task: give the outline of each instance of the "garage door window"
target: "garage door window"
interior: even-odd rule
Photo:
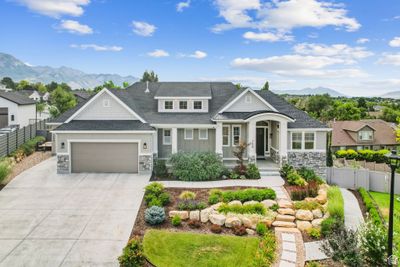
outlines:
[[[171,130],[169,129],[164,129],[163,132],[163,144],[166,145],[171,145]]]

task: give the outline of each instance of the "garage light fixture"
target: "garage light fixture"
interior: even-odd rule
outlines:
[[[64,149],[65,147],[65,143],[63,141],[61,144],[61,149]]]
[[[143,144],[143,149],[146,150],[147,148],[147,143],[145,141]]]

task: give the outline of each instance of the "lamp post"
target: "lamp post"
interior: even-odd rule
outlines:
[[[399,167],[400,157],[397,153],[396,150],[392,150],[390,154],[386,155],[389,160],[389,164],[391,168],[391,172],[390,193],[390,200],[389,215],[389,219],[388,240],[388,266],[391,266],[392,264],[390,260],[393,254],[393,229],[394,197],[394,188],[395,182],[394,184],[396,168],[397,169]]]

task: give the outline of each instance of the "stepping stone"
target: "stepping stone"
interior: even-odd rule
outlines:
[[[283,233],[282,234],[282,240],[284,241],[295,242],[295,236],[293,234]]]
[[[295,228],[296,226],[296,224],[292,222],[276,221],[275,220],[272,224],[272,226],[277,227],[291,228]]]
[[[278,214],[276,217],[276,221],[292,222],[294,222],[295,218],[295,216],[287,215]]]
[[[285,250],[282,252],[281,259],[284,260],[288,261],[293,262],[295,263],[297,259],[297,255],[296,252],[286,251]]]
[[[279,266],[280,267],[296,267],[296,264],[294,263],[283,260],[281,260]]]
[[[292,242],[283,242],[282,245],[283,250],[291,251],[295,252],[297,251],[296,246],[296,244]]]

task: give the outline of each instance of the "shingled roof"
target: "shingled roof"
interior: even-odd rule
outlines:
[[[0,97],[1,97],[19,105],[31,105],[36,104],[36,101],[32,99],[31,99],[25,95],[15,92],[10,92],[0,91]]]
[[[237,97],[244,90],[238,90],[234,84],[229,82],[151,82],[148,84],[149,92],[145,94],[146,88],[146,82],[137,82],[125,89],[110,89],[110,92],[120,99],[148,123],[153,124],[208,124],[215,123],[212,119],[216,116],[222,116],[228,119],[227,113],[217,114],[222,107]],[[296,121],[288,123],[288,128],[327,128],[326,125],[312,118],[306,113],[298,109],[279,96],[270,91],[254,91],[269,103],[280,113],[292,118]],[[191,96],[204,97],[211,96],[208,112],[202,113],[184,113],[172,112],[164,113],[158,112],[158,101],[155,96],[165,97],[172,96],[178,96],[187,97]],[[73,109],[68,111],[52,121],[61,123],[65,121],[89,100],[80,103]],[[234,116],[238,119],[243,119],[249,116],[249,112],[240,112],[234,115],[229,113],[229,116]]]

